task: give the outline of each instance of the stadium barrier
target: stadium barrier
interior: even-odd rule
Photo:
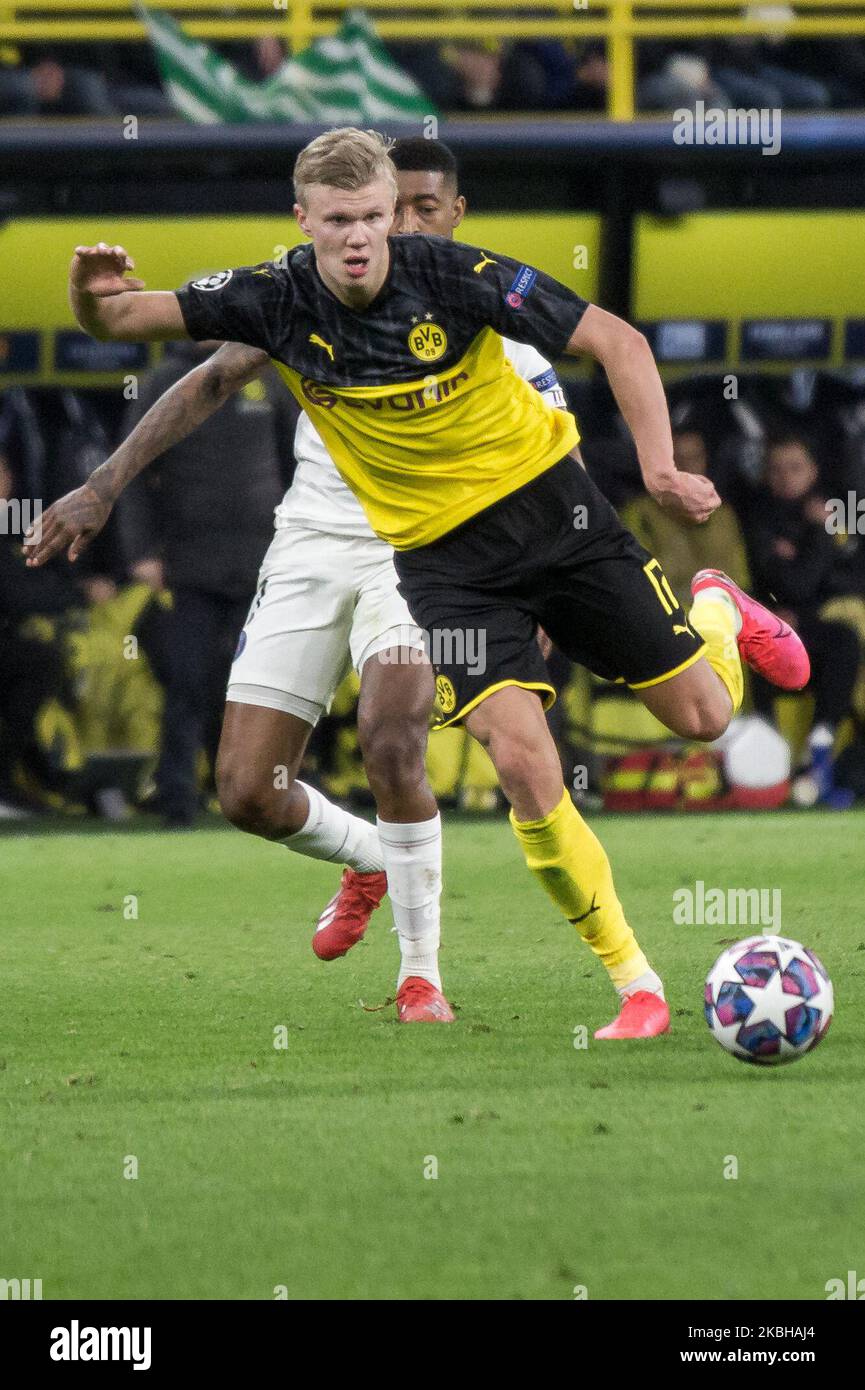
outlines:
[[[615,121],[630,122],[635,116],[636,47],[642,39],[690,40],[723,37],[834,38],[865,36],[865,0],[794,0],[791,6],[748,5],[739,0],[524,0],[509,13],[500,0],[471,0],[465,11],[448,0],[372,0],[363,7],[372,18],[382,39],[409,42],[482,41],[541,38],[570,41],[605,40],[611,68],[607,115]],[[295,54],[315,39],[335,32],[344,11],[358,8],[357,0],[331,0],[317,5],[308,0],[232,0],[236,17],[226,18],[223,5],[208,0],[148,0],[151,8],[172,13],[192,36],[212,41],[248,40],[277,33]],[[146,35],[132,0],[57,0],[50,6],[0,4],[0,44],[75,41],[143,41]]]
[[[470,206],[465,239],[506,247],[605,307],[645,326],[666,378],[727,370],[788,371],[796,365],[834,367],[865,362],[865,118],[785,116],[782,160],[768,160],[753,145],[677,147],[671,122],[442,122],[438,132],[458,153]],[[93,121],[0,123],[0,259],[19,268],[0,290],[0,385],[118,386],[153,359],[147,345],[97,344],[75,330],[64,290],[69,249],[90,238],[128,241],[149,284],[178,284],[191,272],[266,258],[296,241],[288,177],[296,152],[321,128],[303,125],[192,126],[181,121],[142,120],[135,141],[126,140],[120,119],[113,126]],[[670,204],[670,190],[688,192],[686,203]],[[588,366],[568,363],[565,374],[584,374]],[[819,169],[819,200],[813,197],[815,169]]]

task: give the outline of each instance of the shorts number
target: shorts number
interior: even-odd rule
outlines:
[[[679,607],[678,602],[664,573],[658,560],[654,557],[643,568],[655,591],[659,600],[667,615],[672,615]]]

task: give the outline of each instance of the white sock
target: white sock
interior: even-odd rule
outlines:
[[[719,586],[708,586],[698,591],[694,597],[691,612],[698,605],[701,599],[710,599],[714,601],[722,601],[728,606],[735,618],[735,630],[737,634],[741,631],[742,623],[742,616],[736,604],[729,593]]]
[[[281,843],[291,850],[311,858],[344,864],[361,873],[381,871],[384,867],[381,848],[375,826],[332,803],[313,787],[299,781],[295,784],[305,789],[309,803],[309,813],[303,828],[284,838]]]
[[[388,891],[401,953],[401,961],[397,989],[410,976],[419,976],[441,989],[438,961],[440,938],[440,911],[442,844],[440,814],[431,819],[417,823],[387,823],[377,819],[378,835],[388,879]]]
[[[636,991],[646,991],[657,994],[660,998],[665,999],[664,987],[660,977],[651,968],[625,986],[618,988],[618,992],[623,1001]]]

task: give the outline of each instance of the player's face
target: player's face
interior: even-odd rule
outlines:
[[[327,286],[340,298],[347,298],[355,303],[371,300],[383,284],[388,268],[387,238],[393,216],[394,198],[391,183],[381,179],[357,191],[346,191],[319,184],[308,186],[306,208],[295,205],[295,215],[302,230],[312,238],[318,271]]]
[[[794,501],[806,496],[816,484],[818,476],[817,466],[806,448],[799,444],[791,443],[774,447],[768,455],[766,474],[770,489],[774,495],[780,499]]]
[[[465,210],[465,200],[446,179],[441,171],[397,171],[398,194],[391,231],[392,235],[419,233],[437,235],[452,238],[455,229],[462,220]]]

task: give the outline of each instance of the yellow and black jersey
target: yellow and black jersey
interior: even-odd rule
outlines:
[[[561,355],[588,303],[548,275],[505,256],[439,237],[415,235],[389,238],[389,271],[381,290],[364,310],[349,309],[322,283],[311,244],[296,247],[283,261],[221,272],[176,291],[190,337],[238,341],[266,350],[321,436],[343,478],[358,497],[375,532],[398,550],[426,545],[542,473],[575,446],[579,438],[573,416],[548,406],[537,391],[515,374],[503,352],[500,335],[534,346],[549,359]]]

